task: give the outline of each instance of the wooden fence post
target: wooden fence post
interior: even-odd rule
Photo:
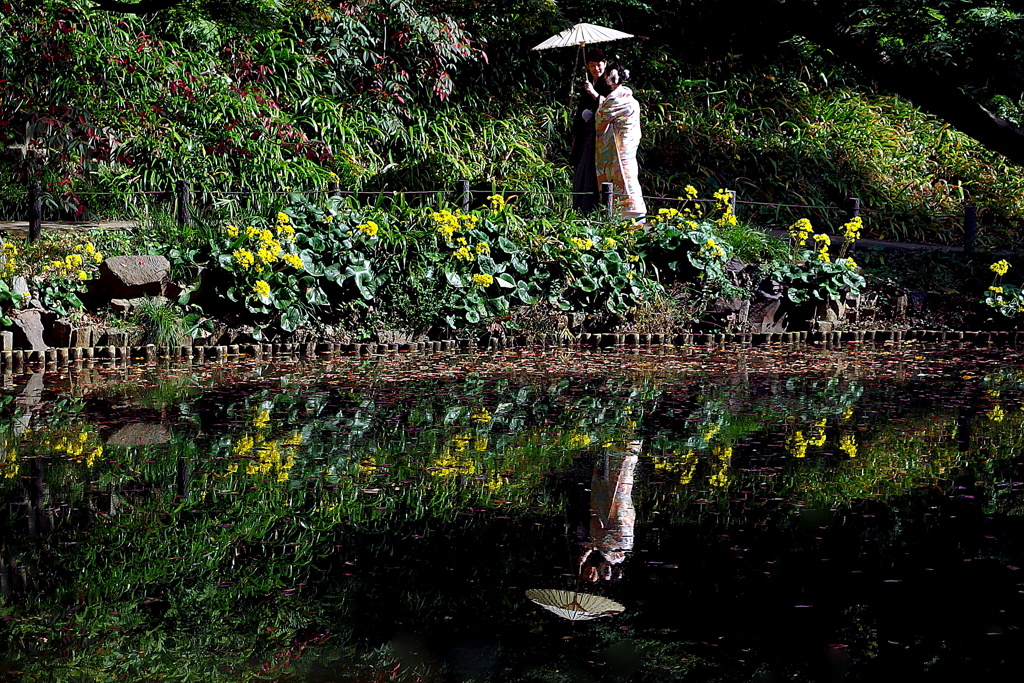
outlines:
[[[730,189],[725,189],[729,196],[729,205],[732,216],[737,216],[737,191]]]
[[[458,204],[464,212],[468,212],[470,208],[471,199],[470,184],[468,180],[460,180],[457,184],[455,190]]]
[[[850,197],[846,199],[847,205],[847,209],[848,221],[852,220],[860,216],[860,199],[855,197]]]
[[[611,219],[614,217],[614,198],[613,185],[609,182],[601,183],[601,192],[600,190],[602,206],[604,206],[606,218]]]
[[[964,232],[963,250],[965,255],[974,254],[976,231],[976,223],[977,211],[976,206],[969,205],[964,207],[964,222],[963,226]]]
[[[336,197],[340,196],[340,187],[339,183],[335,180],[328,181],[328,197]]]
[[[37,180],[30,181],[28,196],[29,201],[28,242],[34,242],[41,238],[42,207],[42,186],[41,181]]]
[[[191,184],[188,180],[177,180],[176,197],[177,204],[176,209],[176,218],[179,226],[185,226],[190,222]]]

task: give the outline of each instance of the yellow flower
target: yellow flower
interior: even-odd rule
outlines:
[[[260,233],[259,229],[251,225],[246,227],[245,231],[246,233],[246,237],[251,239],[252,238],[258,237]]]
[[[1004,291],[1003,287],[999,286],[991,286],[990,285],[989,290],[995,293],[1003,293]]]
[[[286,224],[290,223],[290,217],[286,214],[280,211],[277,215],[277,220],[279,224]]]
[[[373,221],[367,221],[366,223],[362,224],[356,226],[357,229],[365,234],[370,237],[372,237],[376,235],[379,229],[378,225]]]
[[[684,193],[686,198],[690,200],[696,199],[698,195],[698,192],[695,187],[691,185],[687,185],[684,189]]]
[[[491,415],[486,407],[482,407],[471,415],[471,419],[478,422],[489,422],[491,419]]]
[[[269,296],[270,292],[270,287],[268,283],[262,280],[257,280],[253,286],[253,292],[257,298],[265,298]]]
[[[247,269],[254,265],[255,261],[255,257],[252,252],[246,249],[238,249],[233,252],[233,257],[240,266]]]
[[[91,256],[95,254],[96,252],[95,246],[91,242],[84,244],[83,248],[86,254]]]
[[[239,227],[232,225],[228,225],[225,227],[225,231],[228,237],[233,238],[237,237],[239,234]]]
[[[94,262],[99,263],[103,261],[103,254],[97,251],[93,256]]]
[[[493,213],[498,213],[502,211],[506,208],[506,201],[503,196],[497,195],[493,195],[486,198],[490,202],[490,206]]]
[[[83,264],[83,260],[81,256],[77,254],[70,254],[65,257],[65,263],[68,268],[75,268]]]
[[[485,242],[479,242],[476,247],[476,254],[490,254],[489,244]]]
[[[486,274],[475,274],[472,278],[474,285],[482,289],[490,286],[493,282],[493,276]]]
[[[848,457],[852,458],[857,456],[857,446],[855,440],[855,436],[852,434],[843,434],[839,440],[839,449],[845,453]]]
[[[292,267],[298,270],[302,270],[304,267],[302,259],[298,255],[292,254],[285,254],[282,258],[283,261]]]
[[[1010,267],[1010,265],[1005,259],[996,262],[991,265],[990,269],[996,273],[997,275],[1002,276],[1006,274]]]
[[[79,270],[77,274],[78,279],[81,280],[87,280],[89,279],[89,275],[84,271],[83,270]]]
[[[987,417],[991,420],[995,422],[1002,422],[1005,417],[1005,411],[1001,406],[997,405],[992,407],[988,413],[987,412]]]

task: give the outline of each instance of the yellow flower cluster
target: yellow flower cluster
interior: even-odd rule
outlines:
[[[297,270],[303,270],[304,266],[302,259],[298,255],[292,254],[286,254],[281,257],[284,262],[288,265]]]
[[[280,243],[275,240],[262,243],[257,252],[257,256],[262,264],[271,264],[277,261],[282,250]]]
[[[666,222],[682,214],[677,209],[673,208],[663,208],[659,210],[657,215],[650,218],[649,222],[653,223]]]
[[[471,420],[479,422],[488,422],[492,419],[490,414],[486,407],[481,407],[471,415]]]
[[[271,290],[269,284],[263,280],[257,280],[253,285],[253,291],[255,298],[265,298],[269,296]]]
[[[490,252],[489,244],[486,242],[479,242],[476,247],[476,254],[489,254]]]
[[[609,237],[604,239],[602,246],[605,249],[611,249],[617,247],[617,241]]]
[[[499,195],[494,195],[486,197],[490,203],[490,207],[493,213],[499,213],[505,209],[507,205],[507,203],[503,196]]]
[[[249,249],[240,248],[234,251],[232,255],[238,265],[246,269],[247,269],[253,266],[255,262],[255,256]]]
[[[788,228],[790,238],[795,244],[801,246],[805,245],[808,237],[813,233],[813,229],[809,220],[805,218],[801,218]]]
[[[493,276],[486,274],[475,274],[472,279],[475,286],[479,288],[484,289],[492,285],[493,283]]]
[[[722,214],[720,218],[716,220],[716,224],[720,227],[734,226],[737,225],[737,219],[734,213],[733,198],[733,193],[723,188],[716,191],[713,196],[718,201]]]
[[[992,292],[1000,294],[1004,292],[1004,291],[1003,287],[999,286],[991,286],[987,289]]]
[[[831,243],[831,239],[828,235],[821,233],[813,235],[813,240],[819,244],[816,256],[819,262],[828,263],[831,261],[828,249]]]
[[[845,264],[849,270],[857,270],[860,266],[850,257],[845,258]]]
[[[242,435],[234,444],[232,450],[235,456],[251,460],[246,466],[245,473],[250,476],[271,474],[275,472],[277,481],[282,482],[289,478],[289,470],[294,466],[296,449],[302,444],[302,436],[300,432],[295,432],[283,439],[273,440],[267,438],[270,428],[270,410],[259,405],[253,410],[252,425],[255,433]],[[237,472],[239,466],[235,463],[227,467],[228,475]]]
[[[232,239],[237,237],[240,233],[239,228],[236,226],[230,224],[226,225],[224,229],[227,236]]]
[[[476,226],[479,217],[469,214],[465,214],[457,209],[454,213],[446,209],[439,212],[430,213],[430,217],[437,225],[436,230],[444,236],[446,240],[450,240],[453,234],[458,231],[464,229],[471,229]]]
[[[841,228],[842,234],[847,241],[852,242],[860,238],[863,225],[862,219],[858,216],[845,223]]]
[[[468,246],[464,245],[456,249],[453,253],[453,257],[458,260],[472,261],[475,260],[475,256]]]
[[[990,270],[994,272],[999,276],[1004,276],[1010,268],[1010,264],[1005,260],[1001,260],[994,263],[990,266]]]
[[[374,237],[378,233],[379,227],[375,222],[371,220],[365,223],[357,225],[356,229],[370,237]]]
[[[857,446],[854,434],[844,434],[839,438],[838,448],[849,457],[853,458],[857,456]]]
[[[0,276],[8,277],[14,274],[16,268],[15,259],[19,252],[16,246],[10,242],[4,242],[2,247],[3,269]]]
[[[986,417],[995,422],[1002,422],[1005,418],[1005,413],[1004,409],[1000,405],[993,406],[988,412]]]
[[[701,248],[702,255],[712,258],[723,258],[725,255],[725,251],[717,244],[713,238],[709,238]]]
[[[594,243],[590,238],[585,239],[577,237],[571,237],[570,240],[572,243],[574,249],[580,251],[585,251],[595,247]]]

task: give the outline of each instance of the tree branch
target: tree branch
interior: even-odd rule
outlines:
[[[921,109],[943,120],[988,148],[1024,166],[1024,130],[990,112],[964,90],[961,84],[928,68],[895,61],[877,48],[858,39],[845,19],[825,9],[828,4],[813,0],[765,0],[783,14],[793,33],[803,36],[829,50],[861,71],[863,75],[885,89],[905,98]]]

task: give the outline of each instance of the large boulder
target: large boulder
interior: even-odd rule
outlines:
[[[106,259],[99,266],[99,277],[92,292],[97,298],[107,302],[113,299],[129,299],[147,296],[164,296],[170,283],[170,263],[165,257],[157,255],[114,256]]]

